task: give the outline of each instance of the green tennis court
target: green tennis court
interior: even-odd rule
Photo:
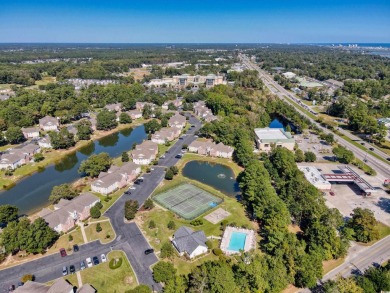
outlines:
[[[156,202],[160,204],[166,208],[172,211],[181,217],[187,220],[192,220],[209,210],[213,208],[222,202],[221,198],[214,196],[204,190],[197,187],[191,184],[185,183],[157,195],[153,198]]]

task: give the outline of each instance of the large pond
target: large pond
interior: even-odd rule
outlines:
[[[116,133],[112,134],[93,142],[77,151],[66,156],[56,164],[46,167],[43,171],[34,174],[17,183],[12,189],[4,191],[0,193],[0,205],[5,204],[9,204],[17,206],[21,213],[30,214],[39,210],[48,204],[48,199],[53,187],[60,184],[73,182],[81,177],[78,171],[81,162],[93,154],[104,152],[108,153],[112,157],[117,157],[124,151],[129,151],[134,143],[141,143],[147,136],[143,125],[133,129],[129,128]]]
[[[235,179],[234,172],[228,167],[224,165],[220,164],[201,161],[194,160],[196,161],[191,161],[186,164],[182,171],[183,175],[189,178],[211,186],[216,189],[228,195],[232,196],[236,196],[240,191],[238,183]]]

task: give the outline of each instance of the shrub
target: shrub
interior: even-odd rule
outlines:
[[[197,219],[193,220],[189,223],[194,226],[198,226],[203,225],[203,220],[201,219]]]
[[[106,235],[106,239],[109,239],[111,236],[108,232]]]
[[[138,201],[133,200],[129,200],[125,202],[125,217],[127,220],[131,220],[135,218],[135,215],[137,211],[139,206]]]
[[[151,220],[148,225],[149,230],[150,229],[152,229],[156,228],[156,225],[154,221],[152,220]]]
[[[34,157],[34,162],[39,162],[43,160],[44,160],[44,155],[43,157],[42,153],[36,153],[35,155],[34,153],[33,159]]]
[[[102,209],[103,206],[101,202],[97,202],[95,205],[98,209]]]
[[[20,282],[26,283],[28,281],[34,281],[35,278],[34,275],[30,274],[25,274],[27,275],[22,276],[20,280],[22,281]]]
[[[153,277],[156,282],[161,282],[166,283],[169,281],[174,279],[176,273],[176,269],[174,268],[173,264],[168,262],[160,261],[153,268]]]
[[[215,248],[214,247],[213,252],[216,256],[219,256],[223,254],[222,250],[219,248]]]
[[[92,218],[96,219],[100,217],[101,215],[100,209],[95,205],[96,206],[93,206],[90,210],[90,214]]]
[[[179,171],[177,166],[171,166],[169,169],[172,171],[173,175],[177,175]]]
[[[152,292],[151,288],[147,285],[142,284],[140,285],[139,285],[133,289],[125,291],[125,293],[150,293]]]
[[[98,233],[102,231],[102,228],[100,223],[97,223],[96,228],[96,232],[98,232]]]
[[[168,225],[167,223],[167,228],[171,230],[173,230],[177,227],[176,226],[175,222],[171,220],[172,221],[169,221]]]
[[[187,144],[183,144],[182,149],[187,149],[188,147],[188,145]]]
[[[163,258],[169,258],[173,256],[174,254],[174,250],[173,245],[169,242],[164,242],[161,248],[161,252],[160,257]]]
[[[127,152],[122,152],[121,159],[122,162],[129,162],[129,156]]]
[[[123,261],[121,257],[119,258],[111,259],[109,263],[109,268],[113,270],[118,268],[121,267],[122,263],[122,261]]]
[[[73,241],[73,237],[70,233],[68,237],[69,242]]]
[[[145,202],[144,205],[144,209],[150,210],[151,209],[154,207],[154,204],[152,199],[148,198]]]
[[[171,169],[168,169],[165,174],[165,179],[168,180],[172,180],[174,176],[174,174]]]

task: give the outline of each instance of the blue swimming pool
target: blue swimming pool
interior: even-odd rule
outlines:
[[[245,233],[233,231],[231,235],[230,241],[229,243],[228,250],[233,251],[237,251],[244,250],[246,239],[247,234]]]

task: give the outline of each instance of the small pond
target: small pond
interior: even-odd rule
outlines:
[[[194,160],[196,161],[191,161],[186,164],[182,171],[184,176],[210,186],[228,195],[232,196],[236,196],[240,191],[238,184],[235,178],[234,172],[228,167],[224,165],[220,164],[201,161]]]

